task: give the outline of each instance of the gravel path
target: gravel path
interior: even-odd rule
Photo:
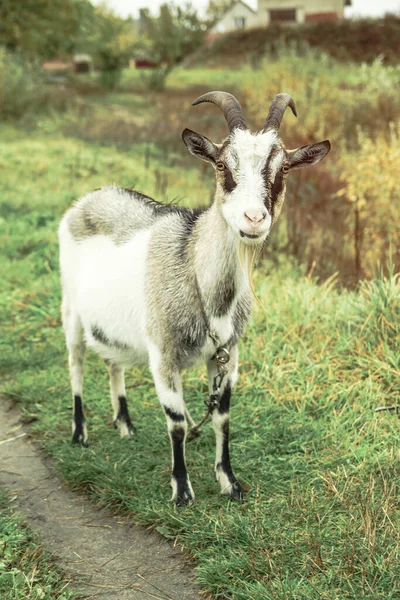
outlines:
[[[54,556],[70,583],[70,588],[77,592],[77,598],[95,598],[101,600],[141,600],[148,598],[163,600],[199,600],[203,597],[194,583],[193,568],[183,560],[181,553],[157,534],[130,524],[120,517],[110,517],[104,510],[99,510],[87,499],[68,490],[56,474],[50,461],[45,459],[29,437],[28,432],[21,424],[19,411],[4,400],[0,400],[0,484],[6,487],[16,498],[14,502],[30,527]]]

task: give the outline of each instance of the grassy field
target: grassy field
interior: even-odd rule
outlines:
[[[67,584],[62,577],[46,551],[31,532],[24,525],[22,519],[15,514],[9,507],[10,501],[4,490],[0,489],[0,592],[2,600],[72,600],[72,594],[67,588]]]
[[[400,542],[398,420],[388,413],[374,414],[377,405],[397,403],[399,395],[400,282],[395,275],[377,277],[350,290],[341,287],[335,275],[319,283],[306,264],[301,266],[284,251],[278,231],[254,278],[258,296],[265,310],[256,305],[253,319],[240,346],[241,366],[232,409],[232,455],[237,474],[248,490],[244,504],[234,504],[219,496],[213,477],[214,437],[210,426],[187,449],[188,466],[196,496],[196,504],[178,511],[169,502],[170,449],[164,419],[148,369],[132,369],[127,378],[128,399],[138,430],[138,443],[122,441],[112,427],[112,416],[104,365],[92,352],[87,355],[85,390],[90,447],[84,450],[70,445],[71,406],[66,353],[60,322],[60,295],[56,234],[59,217],[80,194],[109,183],[136,188],[161,200],[177,200],[184,205],[208,204],[214,187],[210,170],[187,155],[179,137],[183,124],[217,138],[226,131],[217,110],[195,112],[188,101],[210,82],[223,84],[223,70],[175,72],[166,93],[144,95],[139,83],[126,75],[121,88],[109,96],[94,89],[64,114],[46,114],[28,122],[0,126],[1,212],[1,364],[4,393],[19,403],[26,414],[36,419],[33,428],[73,488],[86,491],[103,505],[132,516],[135,522],[146,524],[185,547],[196,560],[198,581],[212,596],[238,600],[397,599],[400,587]],[[204,369],[187,372],[184,378],[185,397],[195,416],[201,416],[207,387]],[[240,71],[230,85],[241,88]]]

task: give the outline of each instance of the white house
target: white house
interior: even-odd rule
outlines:
[[[333,20],[339,20],[344,18],[344,8],[351,5],[351,0],[258,0],[258,15],[260,24],[265,25],[272,23],[298,23]]]
[[[212,34],[221,34],[240,29],[248,29],[260,25],[258,13],[241,0],[238,0],[229,7],[226,10],[219,20],[215,22],[209,31]]]
[[[257,12],[244,2],[240,0],[233,3],[210,29],[208,36],[210,40],[231,31],[256,27],[264,27],[274,23],[286,24],[333,20],[339,20],[344,18],[344,8],[351,5],[351,0],[258,0]]]

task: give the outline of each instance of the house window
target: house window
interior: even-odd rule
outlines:
[[[240,17],[234,17],[234,25],[236,29],[244,29],[246,26],[246,18],[244,17],[238,16]]]
[[[270,22],[296,22],[296,9],[277,9],[275,10],[270,10]]]

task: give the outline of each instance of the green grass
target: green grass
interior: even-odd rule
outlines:
[[[210,195],[211,177],[204,181],[199,166],[182,158],[184,151],[167,155],[152,145],[150,161],[144,158],[144,145],[134,145],[129,152],[63,136],[45,126],[27,135],[11,127],[3,127],[0,155],[2,205],[0,224],[2,236],[0,315],[2,336],[1,359],[4,393],[19,402],[24,412],[37,418],[35,431],[72,487],[89,492],[98,502],[130,515],[137,522],[152,526],[169,539],[175,539],[195,556],[198,582],[213,595],[241,600],[294,600],[359,598],[396,599],[400,587],[398,419],[388,414],[374,414],[375,406],[398,402],[400,287],[398,278],[378,279],[353,291],[339,290],[333,281],[319,285],[280,256],[276,268],[267,260],[256,270],[255,285],[266,313],[258,307],[240,348],[241,367],[232,410],[232,451],[234,468],[248,490],[244,504],[234,504],[219,496],[213,477],[214,440],[211,427],[187,448],[188,465],[197,503],[178,511],[169,502],[170,449],[164,420],[148,369],[133,369],[127,376],[129,403],[138,428],[138,442],[121,441],[111,425],[112,416],[104,365],[92,352],[87,354],[85,396],[90,436],[89,450],[70,446],[71,405],[65,345],[59,317],[60,294],[56,233],[59,216],[81,194],[111,181],[170,199],[187,192],[186,204],[198,204]],[[201,416],[206,389],[205,370],[199,369],[184,374],[185,397],[196,416]],[[160,173],[168,182],[161,185]]]
[[[59,573],[46,551],[28,528],[24,524],[22,520],[10,507],[10,499],[0,487],[0,596],[2,600],[48,600],[53,599],[68,600],[73,598],[73,594],[68,589],[68,585]]]

